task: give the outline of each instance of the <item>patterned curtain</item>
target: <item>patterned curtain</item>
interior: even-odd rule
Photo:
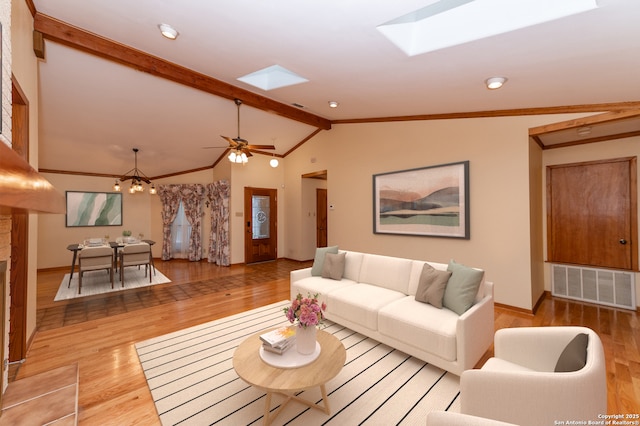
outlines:
[[[158,194],[162,203],[163,236],[162,255],[162,260],[167,260],[171,259],[172,248],[171,245],[171,225],[175,219],[179,207],[180,201],[182,201],[186,217],[192,227],[191,238],[189,242],[189,251],[188,258],[192,261],[197,261],[201,259],[202,247],[201,236],[202,198],[204,194],[204,186],[200,184],[178,184],[176,185],[158,185]]]
[[[185,215],[192,228],[191,237],[189,244],[189,250],[188,259],[191,261],[199,261],[202,257],[201,225],[202,219],[202,200],[204,193],[204,186],[200,184],[190,184],[181,186],[180,192],[185,212]]]
[[[179,185],[158,185],[158,195],[162,203],[162,213],[161,213],[163,225],[162,258],[162,260],[167,260],[171,259],[172,248],[171,241],[171,225],[176,217],[180,202]]]
[[[230,260],[229,221],[229,204],[230,190],[229,181],[222,180],[208,184],[206,189],[207,197],[211,205],[211,223],[210,240],[208,256],[208,262],[223,266],[230,266]]]

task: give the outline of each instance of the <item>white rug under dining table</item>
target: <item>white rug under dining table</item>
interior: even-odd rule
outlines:
[[[146,287],[170,282],[172,281],[158,270],[151,271],[152,279],[149,283],[149,275],[145,276],[145,268],[128,267],[124,269],[124,279],[125,285],[123,288],[119,278],[119,271],[114,275],[114,287],[112,290],[109,274],[106,270],[88,271],[84,273],[83,278],[82,293],[78,295],[78,272],[74,273],[69,287],[69,273],[65,274],[55,298],[54,301],[65,300],[105,293],[116,292],[131,289]]]

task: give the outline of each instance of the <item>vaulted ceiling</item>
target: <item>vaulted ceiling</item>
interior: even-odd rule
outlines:
[[[402,52],[375,28],[379,25],[430,4],[434,0],[406,0],[398,3],[384,0],[248,0],[238,1],[82,0],[32,0],[36,31],[44,38],[44,59],[39,61],[40,93],[39,169],[115,176],[133,167],[133,147],[139,148],[139,166],[150,178],[210,167],[225,155],[226,143],[219,135],[238,136],[235,98],[242,99],[240,133],[249,143],[275,145],[274,154],[284,156],[318,131],[328,131],[335,123],[439,118],[444,117],[509,115],[550,112],[595,112],[640,110],[640,3],[636,0],[598,0],[600,8],[539,25],[411,57]],[[309,81],[267,91],[237,80],[242,76],[277,64]],[[157,26],[164,22],[177,28],[179,37],[173,42],[161,36]],[[508,81],[500,90],[486,90],[484,80],[494,76],[507,76]],[[338,101],[339,107],[330,109],[328,101]]]

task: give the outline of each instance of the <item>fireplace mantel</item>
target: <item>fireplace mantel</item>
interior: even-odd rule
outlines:
[[[64,196],[58,191],[27,162],[16,153],[7,145],[0,141],[0,214],[8,215],[17,212],[42,213],[56,213],[61,214],[65,213],[65,203]]]

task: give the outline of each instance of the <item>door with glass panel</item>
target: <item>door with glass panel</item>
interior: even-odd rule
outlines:
[[[254,188],[245,187],[245,206],[244,210],[245,224],[245,263],[252,263],[273,260],[277,257],[277,189]]]

